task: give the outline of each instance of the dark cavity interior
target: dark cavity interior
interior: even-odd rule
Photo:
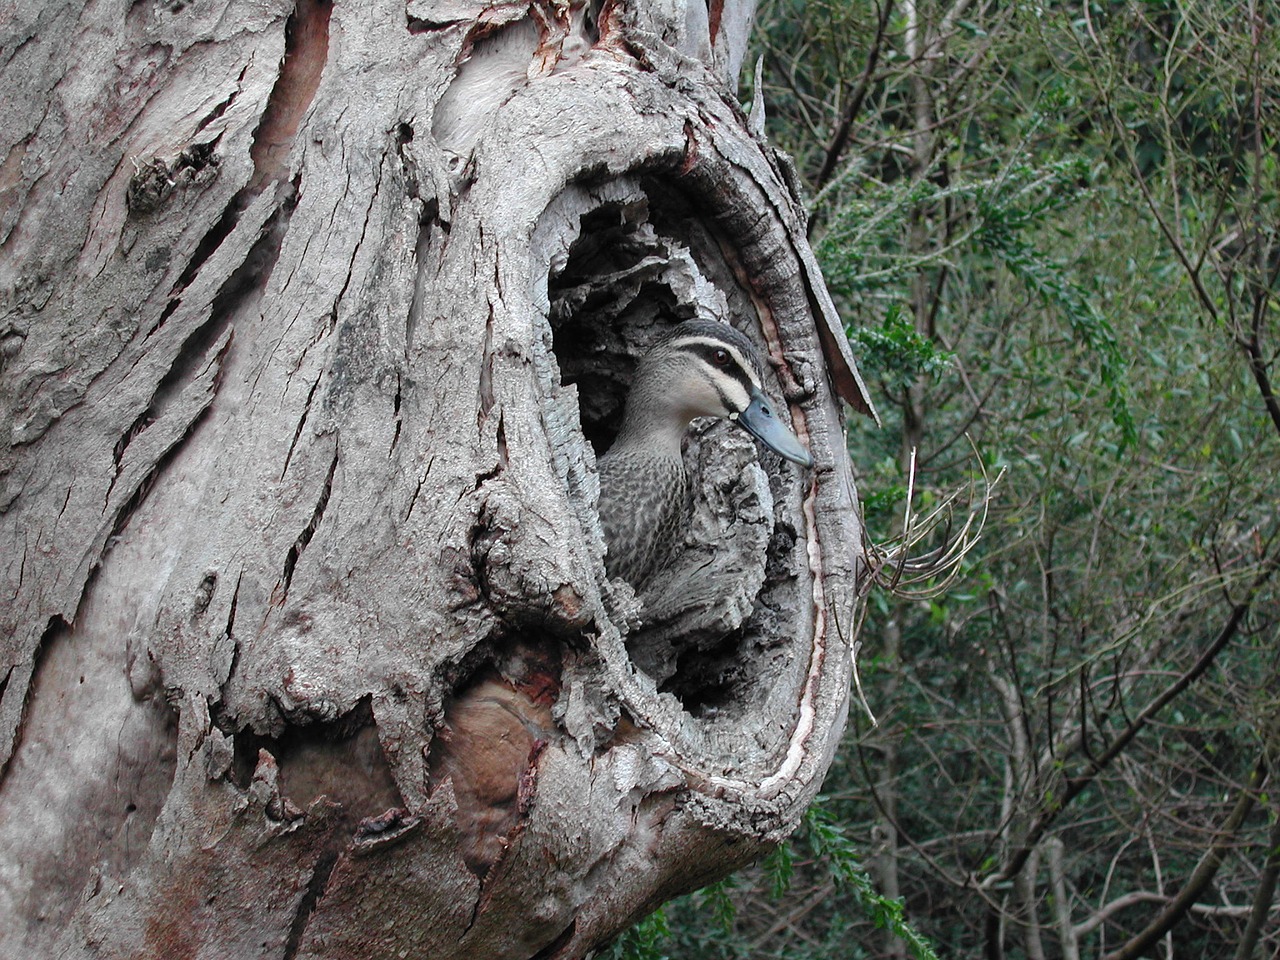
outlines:
[[[774,503],[790,503],[794,472],[770,453],[758,454],[745,432],[724,421],[695,424],[686,447],[692,538],[700,541],[672,559],[670,574],[645,588],[642,626],[627,637],[632,661],[692,714],[712,721],[740,714],[754,702],[777,693],[777,672],[791,659],[793,643],[779,632],[780,612],[796,601],[797,540],[789,509],[775,510]],[[603,199],[579,216],[579,234],[548,279],[549,317],[562,383],[577,386],[582,432],[598,455],[606,451],[620,428],[626,398],[638,359],[673,324],[697,316],[726,318],[760,345],[753,305],[728,263],[722,243],[679,191],[656,179],[643,181],[623,199]],[[703,599],[725,589],[726,582],[744,593],[747,603],[705,604]],[[697,577],[707,577],[708,591],[698,595]],[[683,597],[686,609],[672,608],[671,596]]]
[[[606,204],[582,215],[580,237],[572,244],[565,267],[549,279],[553,344],[564,382],[578,387],[582,429],[598,456],[605,451],[620,428],[627,391],[638,358],[671,324],[696,316],[696,308],[676,294],[666,276],[671,253],[671,241],[656,234],[647,220],[647,205],[642,202]]]

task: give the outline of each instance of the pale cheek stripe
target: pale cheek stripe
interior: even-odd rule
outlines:
[[[726,409],[737,412],[744,411],[750,403],[750,395],[737,380],[723,378],[728,381],[722,386],[722,381],[716,383],[716,388],[720,393]]]

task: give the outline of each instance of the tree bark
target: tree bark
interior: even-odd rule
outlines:
[[[0,918],[0,956],[578,958],[669,897],[723,876],[784,838],[815,794],[839,740],[847,707],[853,603],[865,567],[838,396],[872,413],[812,256],[788,165],[751,132],[733,94],[753,4],[296,0],[49,2],[15,8],[0,30],[0,404],[9,432],[0,454]],[[640,596],[604,575],[594,456],[608,444],[636,357],[665,325],[694,314],[728,319],[758,342],[794,426],[818,462],[811,476],[764,454],[725,423],[695,432],[687,456],[696,483],[689,528],[662,590]]]

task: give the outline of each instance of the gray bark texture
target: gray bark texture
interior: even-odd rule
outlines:
[[[752,15],[752,1],[368,0],[21,0],[0,10],[0,564],[0,958],[567,958],[584,956],[663,901],[757,858],[792,830],[821,784],[847,712],[855,593],[865,570],[839,397],[871,413],[810,251],[789,170],[739,109],[734,91]],[[698,428],[689,441],[690,522],[667,573],[641,596],[604,574],[594,458],[612,437],[636,358],[671,322],[698,315],[728,320],[755,340],[771,371],[770,389],[817,460],[811,473],[779,461],[726,422]]]

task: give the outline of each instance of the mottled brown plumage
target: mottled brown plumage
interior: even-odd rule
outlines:
[[[812,460],[793,434],[778,420],[760,388],[761,364],[748,338],[725,324],[709,321],[689,321],[678,326],[641,358],[626,405],[622,427],[611,449],[598,460],[601,485],[599,512],[608,551],[605,560],[608,575],[624,579],[639,591],[654,572],[663,566],[685,523],[686,482],[681,443],[692,419],[704,416],[732,418],[784,457],[807,466]]]
[[[663,563],[680,528],[685,509],[686,477],[681,456],[659,456],[631,450],[602,458],[599,465],[601,485],[600,516],[608,551],[605,568],[611,577],[620,577],[638,588]]]

